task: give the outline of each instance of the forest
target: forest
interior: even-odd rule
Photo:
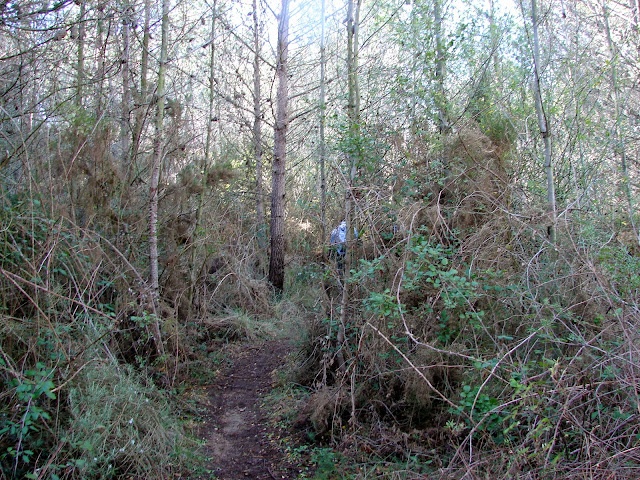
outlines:
[[[1,0],[0,5],[0,415],[0,479],[204,479],[263,478],[214,470],[216,450],[200,438],[207,418],[206,393],[226,369],[241,377],[254,354],[267,392],[262,401],[272,442],[298,472],[277,477],[268,466],[264,478],[479,480],[628,480],[640,478],[640,171],[640,0],[136,0]],[[250,352],[269,344],[269,360]],[[331,242],[342,221],[345,238]]]

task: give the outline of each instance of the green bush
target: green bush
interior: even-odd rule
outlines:
[[[24,201],[16,196],[6,198],[0,210],[0,229],[4,240],[0,245],[0,445],[0,478],[9,480],[26,478],[67,479],[121,478],[125,475],[140,478],[166,478],[182,467],[177,454],[190,446],[176,418],[172,415],[167,398],[143,372],[134,372],[131,366],[121,363],[116,333],[119,327],[118,316],[134,314],[117,310],[123,303],[128,309],[130,302],[119,301],[119,296],[130,298],[132,286],[102,249],[99,238],[49,218],[38,201]]]
[[[148,478],[161,478],[170,471],[172,463],[179,464],[176,457],[187,445],[181,428],[171,413],[166,397],[142,376],[134,372],[130,366],[108,362],[95,364],[87,368],[79,375],[68,393],[69,420],[67,426],[68,444],[72,447],[76,469],[76,478],[117,478],[124,475]]]

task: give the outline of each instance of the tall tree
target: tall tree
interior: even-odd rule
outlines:
[[[602,0],[602,7],[606,39],[610,57],[610,81],[614,104],[614,122],[613,135],[615,144],[614,151],[620,160],[620,170],[622,178],[622,190],[626,198],[630,222],[637,237],[638,231],[635,224],[634,211],[634,204],[631,192],[631,180],[629,175],[627,155],[624,136],[622,132],[622,118],[621,109],[620,90],[616,65],[619,60],[619,56],[612,38],[609,17],[609,9],[607,4],[607,0]]]
[[[326,42],[325,34],[326,20],[326,1],[322,0],[321,5],[321,23],[320,56],[320,101],[319,142],[320,142],[319,151],[320,183],[320,209],[321,231],[321,238],[324,246],[326,240],[326,174],[325,170],[326,160],[326,141],[325,137],[326,115]],[[323,257],[325,254],[325,250],[323,246]]]
[[[107,50],[107,41],[104,37],[105,33],[105,19],[107,22],[107,38],[108,37],[111,21],[109,18],[111,16],[105,14],[105,4],[100,4],[97,8],[97,25],[96,48],[97,62],[98,62],[95,82],[96,86],[95,92],[96,98],[96,117],[99,121],[103,114],[105,99],[104,87],[105,81],[105,62]]]
[[[551,133],[549,129],[541,93],[540,68],[540,52],[538,26],[539,26],[537,12],[536,0],[531,0],[531,17],[533,33],[533,51],[534,69],[533,90],[539,130],[543,140],[544,146],[544,167],[547,184],[547,207],[551,222],[548,227],[548,238],[552,243],[556,243],[556,221],[557,223],[554,169],[552,161],[551,138]]]
[[[149,102],[148,75],[149,49],[150,33],[150,17],[151,7],[150,0],[144,0],[144,17],[142,47],[140,73],[140,90],[137,101],[136,114],[132,135],[132,143],[130,159],[130,164],[133,165],[137,158],[140,145]]]
[[[339,345],[342,346],[346,339],[346,319],[349,303],[349,279],[353,256],[354,234],[353,220],[354,200],[354,193],[353,189],[360,155],[361,132],[360,119],[360,95],[358,81],[358,57],[359,17],[361,0],[348,0],[347,11],[347,74],[348,96],[347,112],[348,118],[348,134],[347,149],[348,169],[345,190],[346,253],[344,271],[342,275],[342,292],[340,318],[337,340]],[[339,366],[344,367],[344,357],[340,346],[338,357]]]
[[[257,236],[258,243],[260,250],[260,264],[261,270],[263,265],[262,255],[266,246],[266,230],[264,200],[263,175],[262,117],[261,96],[260,82],[261,84],[260,65],[260,27],[258,13],[258,4],[257,0],[253,0],[253,48],[254,52],[253,65],[253,121],[252,138],[254,151],[255,171],[255,180]]]
[[[435,102],[437,107],[438,125],[438,129],[441,134],[447,133],[450,129],[446,103],[446,96],[444,78],[446,63],[445,47],[443,41],[443,26],[442,7],[441,0],[434,0],[433,9],[434,7],[434,27],[436,55],[435,74]]]
[[[288,105],[288,73],[287,69],[288,55],[289,11],[289,0],[282,0],[278,26],[277,60],[276,73],[278,80],[278,85],[276,101],[276,119],[274,141],[274,155],[272,169],[271,224],[271,253],[269,269],[269,280],[276,290],[282,291],[284,286],[285,228],[285,184],[287,132],[289,122]]]
[[[196,257],[199,233],[201,229],[202,215],[204,200],[204,190],[206,187],[209,168],[212,162],[213,152],[213,138],[214,114],[216,94],[215,92],[216,74],[216,38],[217,0],[213,0],[211,11],[211,20],[209,62],[209,76],[207,130],[205,142],[204,157],[202,168],[202,175],[203,189],[198,193],[193,238],[190,247],[189,267],[190,275],[190,280],[188,296],[188,303],[189,317],[192,310],[196,285],[200,271],[196,266]]]
[[[165,86],[168,50],[169,20],[169,0],[163,0],[162,7],[162,34],[158,76],[156,113],[155,124],[155,134],[153,142],[153,150],[149,191],[149,256],[150,284],[153,307],[155,312],[159,296],[158,269],[158,188],[161,165],[164,157],[163,130],[166,90]],[[154,335],[159,355],[164,353],[158,318],[154,325]]]
[[[123,10],[122,17],[122,44],[121,61],[122,69],[121,73],[122,77],[122,101],[120,125],[121,159],[123,166],[129,158],[129,153],[131,138],[129,134],[130,128],[131,91],[130,54],[131,11],[130,6],[126,0],[122,5]]]
[[[85,2],[80,2],[80,10],[78,22],[78,44],[77,55],[76,78],[76,92],[75,105],[78,110],[82,107],[84,94],[85,72],[85,51],[86,21],[85,17],[86,11],[86,7]]]

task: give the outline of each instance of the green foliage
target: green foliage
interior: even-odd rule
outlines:
[[[128,366],[111,363],[87,367],[68,390],[67,402],[69,410],[68,443],[72,448],[77,467],[77,478],[117,478],[124,474],[148,477],[162,477],[165,466],[176,460],[188,445],[164,395]]]
[[[617,296],[617,301],[628,301],[632,299],[638,299],[640,294],[640,257],[629,253],[628,249],[623,246],[609,246],[600,251],[599,258],[600,265],[610,280],[612,286]]]
[[[473,309],[474,302],[480,295],[479,282],[460,274],[459,270],[452,267],[452,259],[455,252],[454,247],[446,247],[441,244],[433,245],[428,238],[418,235],[413,238],[408,248],[414,257],[406,262],[403,278],[403,286],[408,291],[422,290],[426,288],[433,288],[442,292],[443,307],[449,314],[456,312],[459,320],[466,321],[476,327],[480,326],[484,312]]]
[[[332,449],[326,448],[315,448],[311,456],[312,461],[316,466],[316,472],[315,470],[314,480],[328,480],[335,477],[341,471],[340,464],[343,457]]]
[[[21,378],[13,378],[8,381],[7,392],[13,392],[17,408],[10,417],[9,412],[0,413],[0,439],[5,438],[0,445],[7,445],[4,450],[0,452],[0,471],[8,473],[13,465],[13,473],[26,472],[25,466],[30,464],[35,453],[44,446],[45,440],[42,430],[47,427],[52,418],[49,410],[51,406],[49,400],[56,400],[56,395],[52,392],[54,385],[51,379],[54,371],[48,369],[43,363],[38,362],[34,369],[26,370]]]
[[[483,432],[488,432],[498,444],[503,442],[501,425],[504,419],[504,415],[497,408],[499,404],[498,398],[489,395],[480,391],[481,386],[477,386],[463,385],[460,394],[459,406],[453,412],[457,415],[471,428],[475,431],[474,435],[477,436]]]
[[[132,308],[131,302],[119,302],[118,296],[128,296],[132,287],[105,257],[98,242],[80,231],[65,226],[64,221],[52,221],[38,199],[28,200],[17,195],[5,197],[0,212],[0,224],[2,228],[0,291],[0,396],[0,477],[8,479],[31,478],[71,479],[114,478],[125,474],[163,479],[172,469],[169,464],[181,465],[177,453],[188,446],[181,428],[171,414],[167,400],[151,381],[116,360],[117,342],[106,342],[116,332],[119,307]],[[131,316],[134,327],[142,331],[156,318],[143,313]]]
[[[381,293],[375,292],[371,292],[368,298],[363,299],[363,303],[364,309],[389,320],[389,321],[400,318],[403,306],[397,302],[396,298],[391,293],[389,289],[385,289],[385,291]],[[394,325],[391,322],[390,325]]]

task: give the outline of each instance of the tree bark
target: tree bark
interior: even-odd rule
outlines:
[[[96,117],[99,121],[104,112],[104,104],[105,62],[107,43],[104,39],[104,25],[106,17],[104,10],[105,6],[103,5],[98,7],[97,32],[96,45],[98,66],[97,67],[97,82],[95,94],[96,96]],[[109,25],[111,20],[107,20]]]
[[[124,171],[125,164],[129,158],[131,139],[129,132],[131,101],[131,78],[129,60],[130,62],[130,46],[131,8],[128,2],[123,3],[122,34],[122,52],[121,60],[122,68],[121,72],[122,78],[122,101],[120,125],[121,163]]]
[[[207,133],[205,143],[205,150],[204,161],[202,167],[202,184],[203,190],[198,195],[193,237],[191,242],[189,262],[190,280],[188,296],[188,311],[187,318],[190,318],[193,306],[193,302],[200,269],[196,267],[196,257],[199,240],[200,225],[202,220],[202,213],[204,198],[204,190],[206,189],[209,166],[211,165],[213,136],[213,128],[215,100],[215,70],[216,40],[217,0],[214,0],[212,7],[210,55],[209,60],[209,103],[207,123]]]
[[[441,0],[434,0],[434,20],[436,51],[435,81],[436,91],[435,99],[436,101],[438,120],[438,129],[440,134],[444,134],[448,133],[450,128],[446,105],[446,96],[444,82],[444,76],[446,61],[446,57],[442,37],[443,22],[441,10]]]
[[[258,15],[258,7],[257,0],[253,0],[254,46],[253,75],[253,114],[254,118],[252,131],[254,152],[255,168],[256,219],[257,225],[256,233],[258,244],[260,251],[260,271],[263,267],[263,255],[266,249],[266,229],[264,199],[263,176],[263,167],[262,124],[261,91],[260,84],[261,80],[260,69],[260,29]]]
[[[278,291],[282,291],[284,286],[285,228],[284,222],[285,210],[285,183],[287,132],[289,120],[288,113],[288,74],[287,70],[288,52],[289,6],[289,0],[282,0],[278,28],[277,62],[276,71],[278,80],[276,120],[274,142],[274,153],[272,173],[271,220],[271,253],[269,269],[269,280]]]
[[[547,183],[547,198],[548,210],[551,222],[548,227],[548,238],[551,243],[556,243],[556,227],[557,221],[554,170],[552,161],[551,134],[549,130],[542,100],[541,92],[540,71],[540,54],[536,0],[531,0],[531,15],[533,30],[533,37],[534,75],[533,86],[539,130],[543,139],[544,147],[544,167]]]
[[[340,322],[337,337],[338,348],[337,357],[339,369],[344,369],[345,361],[343,350],[346,338],[346,323],[350,300],[349,295],[349,278],[353,260],[353,251],[355,243],[353,236],[352,214],[353,210],[353,186],[356,174],[359,157],[360,133],[360,98],[358,82],[358,44],[360,0],[349,0],[347,8],[347,62],[348,102],[347,109],[349,130],[348,155],[349,168],[345,196],[346,250],[344,270],[342,277],[342,292],[340,316]]]
[[[77,55],[76,78],[76,92],[75,105],[78,110],[82,109],[83,104],[85,73],[84,69],[85,57],[84,53],[86,29],[85,28],[85,2],[80,3],[80,11],[78,25],[78,46]]]
[[[161,164],[164,156],[163,139],[163,122],[166,91],[165,87],[168,41],[168,22],[169,0],[163,0],[162,7],[162,35],[159,68],[157,91],[157,104],[155,124],[155,134],[153,144],[153,152],[149,193],[149,244],[150,284],[153,307],[156,312],[159,298],[158,267],[158,234],[157,230],[158,204],[158,189]],[[163,355],[163,347],[159,325],[159,319],[156,319],[153,332],[159,354]]]
[[[640,0],[629,0],[629,6],[631,10],[631,17],[632,27],[636,43],[636,49],[640,52],[640,17],[639,19],[640,11]]]
[[[636,239],[638,239],[638,231],[635,223],[634,214],[634,204],[630,185],[631,181],[629,175],[625,141],[624,135],[622,134],[620,98],[616,65],[618,61],[618,55],[611,34],[608,9],[606,0],[603,0],[602,5],[605,30],[610,57],[610,79],[614,102],[614,113],[615,117],[613,137],[615,142],[614,147],[614,152],[620,159],[620,170],[622,178],[621,184],[621,188],[625,196],[627,203],[629,219],[634,231]]]
[[[145,0],[144,5],[144,20],[140,77],[140,93],[137,102],[135,123],[132,134],[132,143],[130,159],[130,165],[134,164],[137,158],[141,140],[143,127],[145,122],[146,114],[149,103],[148,80],[148,67],[149,51],[150,29],[150,8],[151,10],[150,0]]]
[[[319,125],[320,147],[319,156],[320,178],[320,210],[322,249],[323,260],[326,256],[326,250],[325,246],[327,238],[326,225],[326,174],[325,170],[326,160],[326,141],[325,136],[326,114],[326,48],[325,41],[326,7],[325,0],[321,1],[321,33],[320,56],[320,120]]]
[[[205,146],[205,166],[204,164],[205,175],[211,160],[212,155],[211,152],[212,148],[213,132],[214,111],[215,103],[215,64],[216,44],[215,40],[216,32],[217,4],[217,0],[214,0],[212,9],[210,55],[209,62],[209,91],[208,108],[207,131]]]

